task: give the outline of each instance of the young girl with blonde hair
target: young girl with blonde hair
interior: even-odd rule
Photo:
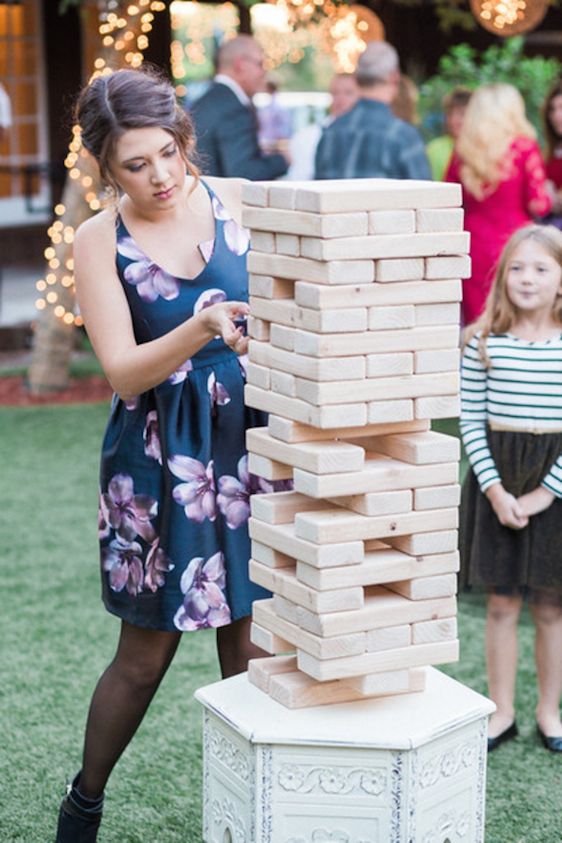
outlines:
[[[496,83],[482,86],[473,93],[467,108],[457,144],[445,177],[446,181],[461,183],[463,190],[463,204],[465,211],[465,229],[471,233],[472,276],[463,282],[463,316],[465,324],[473,322],[482,312],[491,284],[494,270],[503,247],[513,231],[550,212],[551,202],[546,186],[544,167],[536,140],[536,133],[526,117],[524,103],[518,91],[509,84]]]
[[[551,226],[530,225],[517,231],[506,244],[483,315],[467,332],[462,365],[461,432],[471,468],[464,483],[461,506],[461,576],[465,585],[484,588],[488,594],[486,645],[489,693],[498,708],[490,720],[488,746],[490,751],[518,734],[514,706],[517,665],[517,624],[523,601],[527,597],[536,632],[536,660],[538,687],[536,718],[538,734],[546,749],[562,753],[562,728],[559,707],[562,690],[562,566],[559,559],[562,518],[562,232]]]

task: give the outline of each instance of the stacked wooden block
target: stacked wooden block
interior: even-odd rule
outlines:
[[[270,480],[293,479],[295,491],[252,496],[250,578],[273,592],[273,598],[254,603],[252,640],[275,657],[251,662],[249,679],[284,705],[298,707],[423,689],[425,665],[454,661],[458,656],[456,625],[457,522],[459,441],[430,429],[430,419],[458,415],[460,279],[469,275],[468,235],[464,233],[459,185],[377,179],[310,183],[256,183],[244,185],[243,223],[252,230],[252,249],[248,258],[251,315],[246,404],[270,412],[269,427],[250,430],[247,435],[250,472]]]

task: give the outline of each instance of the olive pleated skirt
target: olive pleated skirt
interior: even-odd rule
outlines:
[[[548,509],[531,517],[528,526],[521,530],[515,530],[501,525],[488,500],[481,491],[473,471],[469,469],[462,488],[459,544],[461,556],[460,586],[507,594],[525,593],[531,599],[562,602],[562,499],[556,498]],[[505,489],[516,497],[533,490],[540,484],[562,451],[562,433],[535,434],[518,432],[488,430],[488,442]]]

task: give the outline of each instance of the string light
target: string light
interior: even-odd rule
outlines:
[[[481,26],[499,36],[505,37],[521,33],[534,28],[542,21],[548,8],[549,0],[470,0],[471,9],[476,19]]]
[[[105,55],[99,55],[94,59],[92,78],[113,73],[111,65],[115,63],[136,68],[141,65],[149,42],[148,36],[152,29],[155,15],[167,9],[165,3],[158,0],[137,0],[129,3],[126,9],[118,14],[113,10],[118,7],[114,0],[100,0],[99,5],[98,31],[101,45],[105,50]],[[36,282],[36,290],[43,295],[35,301],[36,310],[43,311],[50,307],[55,316],[65,325],[83,326],[82,316],[74,314],[74,262],[72,257],[63,257],[56,249],[73,245],[75,233],[74,225],[63,219],[69,210],[62,201],[54,207],[54,215],[58,218],[50,226],[47,233],[52,244],[43,251],[50,272]],[[74,126],[65,161],[68,175],[83,192],[81,196],[91,212],[98,212],[103,206],[103,199],[96,191],[95,179],[87,170],[90,164],[86,150],[82,146],[79,126]]]

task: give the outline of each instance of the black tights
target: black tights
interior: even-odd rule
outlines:
[[[147,630],[123,622],[116,655],[98,682],[91,701],[86,730],[82,768],[79,787],[83,796],[93,799],[101,795],[111,772],[137,730],[177,650],[181,633]],[[217,645],[222,676],[226,678],[246,670],[248,659],[268,655],[252,644],[249,639],[250,618],[244,618],[217,630]]]

